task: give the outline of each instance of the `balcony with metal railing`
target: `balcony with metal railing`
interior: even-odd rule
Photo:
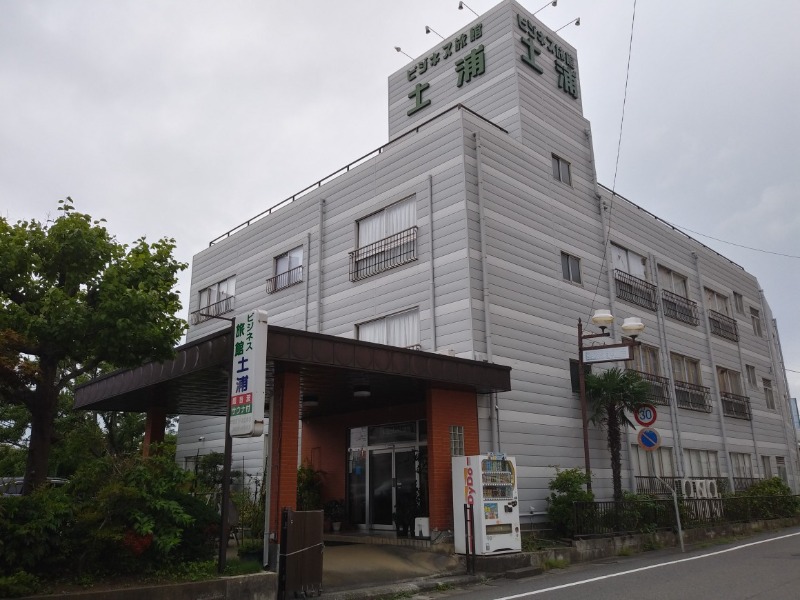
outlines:
[[[637,373],[648,385],[647,401],[654,404],[665,405],[670,405],[669,382],[669,378],[631,369],[627,370]]]
[[[667,290],[662,290],[662,303],[665,316],[696,326],[699,324],[698,306],[696,302]]]
[[[267,280],[267,293],[271,294],[277,291],[297,284],[303,282],[303,265],[299,266],[279,274]]]
[[[712,406],[710,400],[710,388],[686,382],[675,381],[676,403],[679,408],[705,412],[709,413],[712,412]]]
[[[730,417],[749,420],[752,420],[749,398],[745,396],[723,391],[720,395],[722,400],[723,410],[723,414]]]
[[[373,243],[361,247],[349,253],[350,261],[350,281],[357,281],[410,262],[417,260],[417,225]]]
[[[231,295],[224,298],[216,302],[192,312],[190,315],[190,324],[195,325],[229,312],[233,311],[235,307],[235,296]]]
[[[618,269],[614,269],[614,273],[616,288],[616,296],[620,299],[645,308],[652,311],[657,311],[656,293],[657,287],[646,281],[638,278]]]
[[[739,341],[738,329],[736,320],[713,310],[708,310],[708,317],[711,333],[718,336],[735,342]]]

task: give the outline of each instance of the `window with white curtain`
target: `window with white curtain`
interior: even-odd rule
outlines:
[[[274,277],[268,280],[268,293],[272,293],[278,290],[294,285],[303,281],[303,247],[299,246],[289,251],[276,257],[274,261]]]
[[[357,326],[357,334],[359,340],[405,348],[419,348],[419,310],[415,309],[402,312],[363,323]]]
[[[720,476],[717,451],[713,451],[696,449],[684,449],[684,464],[687,477],[704,478],[715,478]]]
[[[358,280],[416,259],[416,198],[412,196],[389,206],[382,210],[357,221],[357,249],[351,253],[350,275],[352,281]]]
[[[746,453],[730,452],[730,456],[733,473],[733,476],[739,478],[753,478],[752,459],[750,454]]]
[[[633,444],[631,448],[635,472],[637,476],[651,477],[655,476],[668,478],[675,477],[675,473],[672,448],[664,446],[660,447],[654,451],[646,451],[637,444]],[[651,464],[648,454],[652,456],[653,461]]]
[[[202,289],[199,292],[199,309],[191,314],[191,323],[196,324],[205,321],[214,317],[234,310],[235,290],[236,277],[234,275],[220,281]]]

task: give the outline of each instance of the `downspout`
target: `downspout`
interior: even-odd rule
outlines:
[[[756,464],[755,473],[762,473],[763,465],[761,460],[759,460],[760,454],[754,424],[752,403],[750,403],[750,427]],[[743,385],[743,389],[747,390],[746,377],[746,365],[740,344],[737,344],[737,348],[740,361],[740,366],[741,380]],[[772,354],[770,350],[770,357],[772,363]],[[748,402],[750,402],[748,395]],[[754,474],[752,471],[751,476]]]
[[[317,332],[322,333],[323,329],[322,292],[322,288],[323,270],[322,266],[324,237],[323,231],[325,207],[326,199],[320,199],[319,208],[319,217],[318,221],[319,235],[319,239],[317,255],[317,278]]]
[[[309,307],[309,282],[310,268],[309,273],[304,277],[305,281],[304,290],[305,297],[304,314],[304,331],[308,331]],[[310,256],[311,234],[310,232],[307,232],[306,248],[305,255],[306,257]]]
[[[700,267],[700,262],[699,257],[696,252],[692,252],[695,264],[695,269],[699,285],[701,301],[703,309],[703,314],[707,345],[712,371],[713,388],[716,398],[723,444],[728,472],[728,480],[730,492],[734,491],[733,473],[724,418],[724,414],[719,386],[717,365],[714,355],[710,327],[708,319],[708,309],[705,294],[705,289],[704,282]]]
[[[785,393],[781,393],[781,402],[776,404],[781,407],[779,410],[784,437],[786,442],[788,455],[792,478],[795,484],[795,491],[797,487],[796,466],[795,460],[791,459],[797,456],[798,446],[796,434],[793,443],[790,443],[789,437],[787,433],[787,420],[784,408],[789,409],[789,414],[788,423],[792,430],[796,432],[794,425],[791,418],[791,411],[788,406],[789,399],[788,386],[785,369],[783,365],[782,354],[779,340],[776,340],[777,332],[777,327],[771,311],[766,310],[766,302],[763,290],[759,288],[760,303],[762,311],[765,317],[765,324],[767,331],[768,348],[773,372],[779,368],[783,376],[783,381]],[[780,364],[776,361],[775,352],[780,353]],[[768,322],[766,319],[768,314],[770,318]]]
[[[668,374],[670,398],[669,406],[672,423],[673,437],[675,444],[674,450],[679,477],[683,478],[685,473],[681,431],[678,419],[679,415],[676,404],[677,398],[674,382],[674,374],[672,368],[664,315],[663,298],[658,273],[656,257],[650,253],[649,258],[651,270],[651,275],[656,284],[658,301],[657,319],[659,328],[660,346],[665,350],[665,354],[662,358],[662,367],[666,364],[665,372]]]
[[[478,182],[477,191],[479,214],[481,260],[482,272],[482,284],[486,353],[488,362],[493,362],[492,334],[490,308],[489,275],[487,262],[486,239],[485,212],[483,200],[482,148],[480,134],[477,132],[473,134],[476,144],[476,157]],[[492,434],[492,445],[493,451],[500,452],[501,445],[500,440],[499,401],[496,394],[489,394],[489,409]]]
[[[608,208],[608,204],[602,199],[595,185],[598,195],[602,232],[603,248],[605,260],[608,290],[609,306],[612,314],[617,314],[616,295],[613,271],[613,262],[610,255],[610,239],[606,239],[606,233],[608,230],[607,214]],[[633,433],[630,428],[625,428],[626,434],[625,454],[627,460],[629,475],[629,488],[635,492],[637,490],[632,458]],[[616,321],[610,325],[611,339],[616,343],[622,342],[617,336]]]
[[[437,352],[435,302],[435,278],[434,255],[434,233],[433,210],[433,177],[429,173],[428,180],[429,204],[429,215],[428,219],[430,246],[429,269],[429,300],[431,320],[431,352]]]

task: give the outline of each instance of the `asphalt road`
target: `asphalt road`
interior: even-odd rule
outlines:
[[[682,554],[673,550],[646,553],[631,557],[619,557],[594,563],[574,566],[563,570],[552,570],[542,576],[516,581],[496,580],[469,589],[455,590],[430,595],[431,598],[462,598],[470,600],[615,600],[625,599],[662,600],[800,600],[800,527],[751,537],[731,544],[715,545]]]

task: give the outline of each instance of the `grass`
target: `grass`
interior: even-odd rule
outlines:
[[[634,553],[634,549],[630,547],[626,546],[620,549],[617,554],[619,556],[625,556],[623,557],[632,556]]]
[[[441,583],[441,582],[436,584],[435,591],[440,592],[442,592],[454,589],[454,585],[450,583]]]
[[[533,535],[529,534],[527,535],[523,535],[522,542],[522,552],[533,552],[557,547],[561,547],[564,545],[557,541],[536,537]]]
[[[553,569],[563,569],[569,566],[569,561],[565,559],[552,558],[548,558],[543,562],[542,567],[545,571]]]

